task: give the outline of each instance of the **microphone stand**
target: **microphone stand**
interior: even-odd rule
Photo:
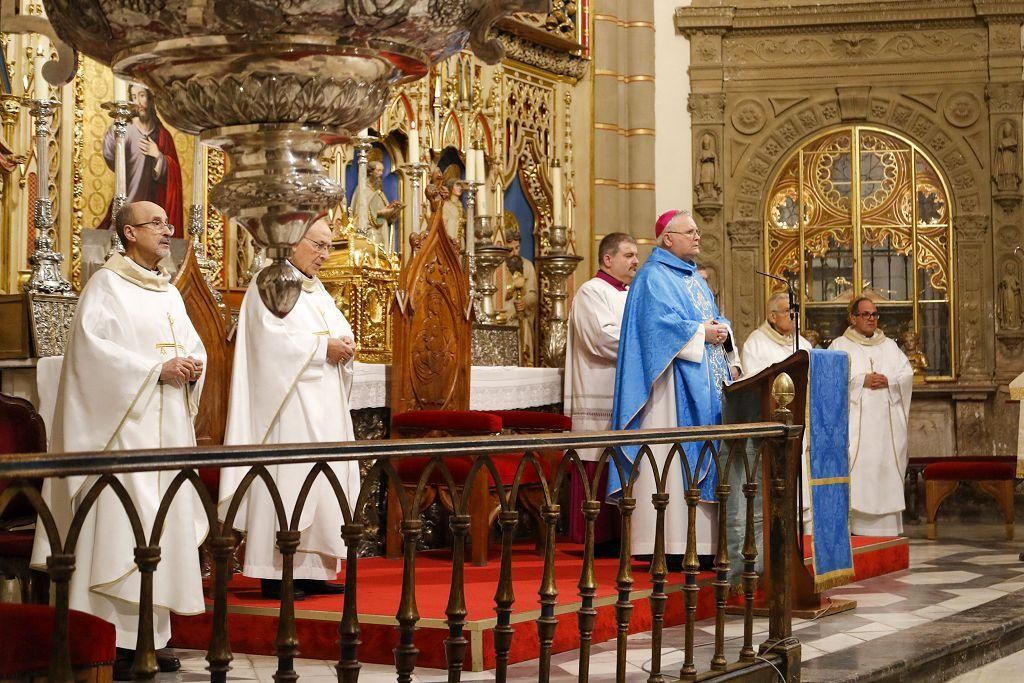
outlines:
[[[791,318],[795,324],[793,344],[793,354],[799,350],[800,328],[800,306],[795,288],[790,280],[782,277],[755,270],[755,272],[765,277],[781,282],[786,285],[789,304],[789,313]]]

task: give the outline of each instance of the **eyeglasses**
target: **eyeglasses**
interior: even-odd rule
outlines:
[[[861,313],[853,314],[853,317],[859,317],[871,320],[876,320],[880,318],[880,314],[877,312],[863,312]]]
[[[312,244],[316,251],[322,253],[329,253],[332,245],[330,242],[321,242],[312,240],[304,237],[305,240]]]
[[[155,219],[144,223],[128,224],[134,227],[151,227],[160,233],[168,231],[173,233],[175,229],[173,225],[167,222],[163,219]]]
[[[679,234],[683,235],[692,239],[699,238],[703,235],[701,230],[681,231],[670,231],[666,230],[665,232],[675,234]]]

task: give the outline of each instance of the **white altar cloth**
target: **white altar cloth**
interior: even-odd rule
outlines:
[[[535,368],[492,366],[474,366],[471,370],[470,408],[474,410],[512,410],[556,404],[562,402],[562,368]],[[388,406],[388,379],[391,366],[355,362],[354,367],[354,378],[350,409],[378,408]],[[39,400],[38,409],[49,431],[56,400],[62,361],[62,356],[39,358],[36,377]]]

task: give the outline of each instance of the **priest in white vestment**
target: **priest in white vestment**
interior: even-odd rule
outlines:
[[[755,375],[771,365],[781,362],[794,353],[795,323],[789,309],[789,298],[787,292],[776,292],[770,296],[766,304],[766,320],[749,335],[742,347],[741,356],[743,371],[747,377]],[[802,502],[805,533],[810,533],[811,508],[809,458],[807,450],[807,438],[806,431],[803,440],[802,475]],[[812,344],[801,335],[798,342],[800,350],[810,351]]]
[[[843,336],[834,340],[830,348],[847,352],[850,358],[850,419],[849,442],[851,503],[851,532],[856,535],[879,536],[894,536],[902,533],[902,512],[905,508],[904,479],[907,466],[907,428],[912,392],[913,370],[903,351],[878,328],[879,315],[875,304],[867,297],[859,297],[850,304],[849,326]]]
[[[205,349],[186,312],[182,297],[157,263],[169,253],[173,230],[162,207],[148,201],[126,205],[115,217],[115,225],[127,253],[113,255],[90,280],[81,294],[63,363],[50,440],[50,452],[94,451],[196,446],[194,424],[204,372]],[[75,549],[76,567],[70,581],[70,607],[114,623],[118,652],[113,674],[116,680],[130,679],[132,660],[138,637],[140,573],[134,561],[135,538],[119,498],[107,487],[85,520]],[[157,649],[165,647],[171,635],[169,613],[200,614],[205,611],[198,552],[209,526],[194,488],[186,485],[176,493],[159,540],[162,555],[153,579],[154,642]],[[117,474],[129,493],[148,540],[162,498],[176,474],[176,470]],[[73,514],[97,479],[96,475],[46,479],[42,488],[64,542]],[[37,527],[32,559],[33,567],[44,570],[51,542],[40,523]],[[161,672],[178,670],[177,658],[157,654]]]
[[[316,275],[330,254],[332,235],[329,225],[322,219],[315,222],[294,249],[289,262],[303,278],[302,291],[292,311],[280,319],[263,304],[254,277],[244,297],[239,316],[225,443],[250,445],[349,441],[355,439],[349,405],[355,348],[352,328]],[[339,502],[325,476],[318,476],[307,498],[298,527],[302,535],[294,561],[295,596],[341,593],[344,586],[328,583],[337,577],[346,548],[341,536],[343,517]],[[252,484],[233,522],[236,528],[248,532],[243,575],[261,579],[264,598],[279,598],[283,559],[276,546],[277,519],[267,486],[258,480]],[[285,513],[290,520],[302,486],[312,464],[286,464],[267,467],[282,497]],[[331,464],[346,494],[350,510],[358,493],[361,479],[357,462]],[[222,517],[248,468],[226,468],[220,482],[220,513]]]
[[[600,267],[595,276],[581,285],[573,299],[567,330],[564,382],[564,413],[572,418],[572,430],[578,432],[608,431],[611,427],[611,415],[620,328],[629,285],[636,273],[639,264],[636,239],[624,233],[611,233],[602,239],[598,251]],[[601,456],[601,448],[581,450],[581,459],[596,460]]]

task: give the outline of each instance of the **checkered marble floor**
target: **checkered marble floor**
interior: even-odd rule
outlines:
[[[1024,564],[1018,560],[1019,545],[1002,541],[1003,525],[948,525],[941,528],[943,539],[933,542],[913,537],[910,542],[910,570],[858,582],[830,592],[829,596],[857,599],[858,609],[816,621],[794,620],[794,633],[801,639],[806,681],[814,680],[814,660],[874,640],[880,648],[885,637],[995,600],[1024,588]],[[236,654],[229,680],[271,683],[277,660],[273,657]],[[638,633],[629,637],[627,681],[646,681],[651,659],[650,633]],[[159,683],[208,681],[203,651],[177,651],[184,667],[180,673],[158,675]],[[683,658],[684,627],[665,629],[662,653],[662,669],[669,681],[679,671]],[[615,680],[615,642],[595,644],[590,667],[591,681]],[[337,680],[331,661],[297,660],[296,669],[304,683],[326,683]],[[697,622],[695,654],[698,670],[706,670],[713,652],[714,620]],[[553,656],[551,680],[559,683],[577,681],[579,658],[575,651]],[[726,628],[726,657],[735,661],[742,641],[742,620],[731,616]],[[390,667],[368,664],[361,669],[360,682],[373,683],[396,680]],[[510,666],[510,681],[536,681],[536,660]],[[419,669],[414,680],[423,682],[446,681],[445,671]],[[755,646],[767,637],[767,619],[755,619]],[[493,681],[492,672],[465,672],[462,681]],[[920,535],[923,529],[910,527],[911,535]]]

